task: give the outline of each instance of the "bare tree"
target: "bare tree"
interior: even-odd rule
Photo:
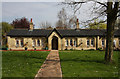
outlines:
[[[52,29],[51,24],[50,23],[46,21],[47,22],[41,22],[39,28],[40,29]]]
[[[69,24],[68,22],[69,27],[74,28],[76,28],[76,24],[77,16],[73,15],[69,17]]]
[[[111,0],[111,2],[109,2],[109,0],[106,2],[101,2],[97,0],[83,0],[85,1],[81,0],[83,1],[69,0],[70,1],[66,0],[63,4],[67,4],[74,8],[75,12],[79,11],[80,7],[84,4],[87,4],[88,2],[92,2],[94,5],[92,9],[92,13],[94,13],[98,15],[94,17],[90,20],[88,20],[85,22],[83,23],[89,23],[94,20],[103,16],[105,16],[108,18],[102,22],[108,21],[107,22],[107,30],[106,39],[107,37],[106,44],[105,59],[106,62],[112,62],[113,58],[112,59],[113,53],[113,44],[114,34],[114,30],[115,22],[118,16],[120,16],[120,14],[118,14],[120,11],[120,2],[117,1],[119,0]],[[99,5],[96,5],[97,4]]]
[[[78,18],[74,15],[71,15],[69,16],[64,8],[61,8],[63,9],[59,11],[58,15],[58,19],[59,19],[56,23],[56,28],[59,29],[66,29],[75,28],[76,24],[76,19]]]
[[[63,9],[59,11],[58,14],[58,19],[59,19],[56,23],[56,28],[61,29],[65,29],[69,28],[68,23],[68,17],[66,12],[64,8],[61,8]]]

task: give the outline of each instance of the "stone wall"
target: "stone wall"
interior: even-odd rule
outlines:
[[[29,50],[36,50],[34,49],[39,50],[40,50],[44,48],[45,48],[45,46],[46,38],[44,37],[31,37],[33,38],[29,37],[23,37],[25,38],[21,37],[8,37],[10,36],[7,37],[8,45],[9,50],[25,50],[26,47],[28,51]],[[16,46],[16,39],[18,39],[19,40],[19,44],[20,45]],[[38,40],[40,41],[40,45],[38,47],[37,43],[37,39]],[[21,46],[21,42],[20,41],[22,38],[23,40],[23,46]],[[33,47],[33,40],[35,40],[35,44]]]
[[[98,48],[105,49],[106,47],[106,38],[104,37],[98,37],[100,36],[94,37],[69,37],[61,38],[56,32],[52,32],[52,33],[48,38],[42,37],[23,37],[25,38],[21,37],[10,37],[8,36],[7,38],[8,42],[8,46],[9,50],[25,50],[26,47],[28,50],[32,50],[36,49],[37,50],[41,50],[45,48],[47,45],[48,47],[49,48],[47,49],[52,50],[52,40],[54,36],[58,38],[58,50],[63,50],[67,49],[68,50],[72,49],[79,50],[83,50],[94,49],[96,50]],[[118,48],[120,49],[119,41],[120,39],[116,37],[114,39],[116,42],[116,44],[114,48]],[[19,42],[19,46],[16,46],[16,39],[20,39],[19,40],[23,39],[23,44],[25,45],[21,46],[20,44],[20,40]],[[37,42],[38,38],[40,40],[40,44],[41,45],[37,46]],[[34,39],[36,43],[35,42],[35,46],[33,46],[33,41]],[[66,45],[66,40],[68,40],[68,45]],[[72,40],[72,45],[70,45],[70,40]],[[87,40],[89,40],[89,45],[87,45]],[[94,40],[93,43],[93,45],[91,45],[91,41]],[[102,45],[102,40],[104,40],[104,45]],[[74,41],[76,41],[76,43],[74,46]]]

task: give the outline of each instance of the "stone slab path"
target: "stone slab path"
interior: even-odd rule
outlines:
[[[54,79],[52,78],[57,79],[62,79],[62,74],[60,62],[59,54],[58,50],[51,50],[51,51],[48,55],[45,61],[41,67],[41,68],[36,75],[34,79]]]

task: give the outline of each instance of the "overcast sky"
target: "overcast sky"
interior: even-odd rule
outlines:
[[[39,28],[37,27],[40,26],[40,22],[44,22],[46,21],[50,22],[52,26],[55,26],[56,21],[58,20],[57,15],[57,14],[61,9],[63,7],[67,7],[62,5],[57,5],[61,3],[59,2],[54,2],[56,1],[50,2],[7,2],[7,0],[3,2],[2,3],[2,21],[8,22],[10,23],[17,18],[20,18],[25,17],[29,19],[30,21],[30,18],[33,18],[33,21],[35,25],[35,28]],[[76,14],[80,21],[84,21],[90,18],[91,17],[88,10],[91,6],[90,4],[86,4],[88,5],[84,5],[81,7],[79,15]],[[73,14],[73,12],[71,8],[66,8],[68,14],[71,15]]]

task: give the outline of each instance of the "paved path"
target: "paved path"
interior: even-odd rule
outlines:
[[[51,50],[51,51],[47,57],[45,61],[41,67],[41,68],[38,72],[35,77],[35,79],[44,79],[42,78],[47,79],[49,78],[50,79],[51,76],[51,79],[54,79],[52,78],[56,79],[55,78],[57,79],[59,79],[57,78],[62,79],[62,74],[60,62],[59,54],[58,50]]]

